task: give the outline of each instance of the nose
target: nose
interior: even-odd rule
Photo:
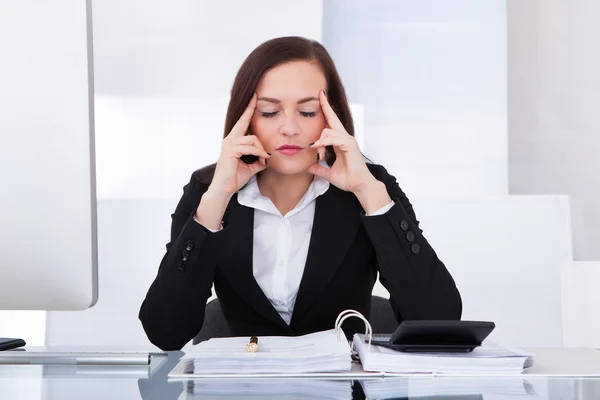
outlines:
[[[288,136],[294,136],[298,134],[299,134],[299,127],[296,121],[294,116],[285,116],[283,122],[283,123],[280,128],[280,133],[285,135]]]

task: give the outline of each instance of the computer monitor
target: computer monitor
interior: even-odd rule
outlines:
[[[0,7],[0,48],[2,52],[0,66],[0,310],[81,310],[93,306],[98,298],[94,129],[91,2],[19,0]]]

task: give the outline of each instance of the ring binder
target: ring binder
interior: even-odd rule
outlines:
[[[371,325],[367,319],[359,312],[351,309],[348,309],[343,311],[339,314],[337,318],[334,326],[338,341],[340,340],[340,336],[343,335],[343,331],[341,327],[344,321],[348,318],[352,317],[356,317],[362,319],[365,325],[365,341],[369,340],[368,341],[368,348],[370,349],[371,345],[371,341],[373,333]],[[354,352],[354,343],[352,343],[352,349]]]
[[[266,336],[256,337],[256,344],[260,346],[257,352],[247,352],[248,336],[214,338],[200,343],[188,351],[180,360],[181,368],[183,373],[196,376],[231,377],[238,375],[260,376],[290,374],[297,376],[301,374],[328,373],[340,373],[349,372],[352,367],[352,355],[351,344],[346,340],[339,340],[332,325],[330,329],[297,336]]]

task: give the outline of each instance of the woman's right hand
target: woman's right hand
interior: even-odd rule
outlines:
[[[258,139],[255,135],[246,135],[249,126],[257,104],[257,97],[255,93],[249,103],[246,109],[229,134],[223,139],[221,153],[216,165],[216,169],[209,190],[228,196],[231,196],[247,183],[251,177],[266,168],[266,160],[270,158],[270,154],[267,153]],[[245,155],[253,155],[259,157],[257,161],[251,164],[246,164],[239,158]]]

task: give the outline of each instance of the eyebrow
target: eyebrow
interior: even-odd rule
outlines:
[[[259,96],[258,101],[265,101],[277,104],[279,104],[282,102],[278,99],[267,97],[260,97]],[[307,97],[299,100],[296,104],[300,104],[312,101],[318,101],[318,98],[311,96],[312,97]]]

